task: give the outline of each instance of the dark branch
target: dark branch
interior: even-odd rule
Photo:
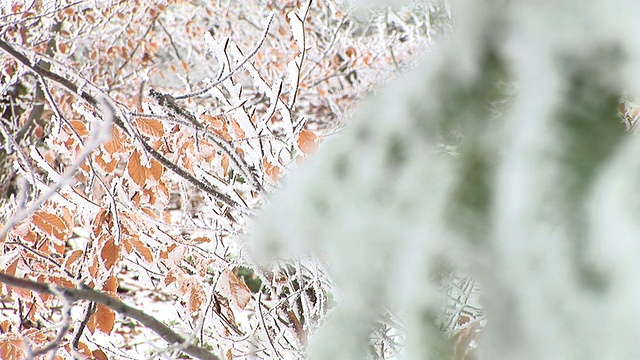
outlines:
[[[88,300],[106,306],[122,315],[132,318],[138,321],[148,328],[152,330],[170,344],[174,344],[180,346],[181,350],[185,353],[196,358],[207,360],[218,360],[218,358],[205,349],[196,345],[190,344],[185,344],[186,339],[176,333],[164,324],[155,318],[139,310],[129,306],[117,299],[87,287],[79,288],[73,288],[61,287],[56,285],[36,282],[29,280],[19,278],[0,272],[0,282],[4,283],[8,285],[34,291],[38,293],[50,294],[55,296],[61,294],[71,302],[82,300]]]
[[[114,111],[113,122],[124,131],[127,135],[135,137],[145,148],[151,156],[188,181],[201,190],[207,193],[231,207],[240,210],[246,210],[242,206],[227,196],[200,181],[183,169],[173,163],[149,145],[146,141],[136,134],[132,134],[125,125],[124,120],[119,117]],[[95,109],[100,109],[100,104],[97,99],[86,91],[80,91],[77,85],[65,78],[44,68],[38,64],[32,64],[30,60],[23,54],[1,39],[0,40],[0,49],[2,49],[36,73],[61,85],[92,105]]]

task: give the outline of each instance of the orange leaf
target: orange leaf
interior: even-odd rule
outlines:
[[[235,136],[236,139],[243,138],[245,137],[245,133],[242,129],[239,124],[235,119],[231,118],[231,122],[236,138]]]
[[[146,208],[142,208],[141,210],[151,217],[157,219],[158,217],[158,216],[154,211],[150,209],[145,207]]]
[[[86,126],[84,122],[79,120],[74,120],[70,121],[70,124],[76,132],[77,132],[79,136],[83,137],[88,135],[88,132]]]
[[[85,343],[81,342],[79,342],[78,347],[78,351],[87,358],[89,358],[93,355],[92,354],[88,347]],[[67,352],[71,352],[71,344],[67,343],[64,347],[67,351]]]
[[[151,167],[147,171],[155,180],[159,180],[162,175],[164,167],[162,166],[160,162],[156,161],[155,159],[151,159]]]
[[[351,47],[350,47],[345,50],[345,55],[350,58],[354,58],[356,56],[356,52],[355,48]]]
[[[169,253],[170,253],[177,248],[177,245],[174,243],[168,246],[166,250],[162,250],[161,248],[160,254],[160,258],[163,259],[168,259],[168,257]]]
[[[84,253],[83,250],[78,249],[76,250],[75,250],[68,256],[66,261],[65,262],[65,266],[69,271],[70,269],[70,265],[72,264],[80,258],[83,254]]]
[[[60,51],[64,54],[66,54],[69,50],[69,45],[66,43],[60,43],[59,46]]]
[[[92,352],[93,357],[97,360],[108,360],[108,358],[106,354],[101,349],[97,349]]]
[[[143,189],[146,182],[147,172],[147,168],[141,165],[140,158],[141,154],[136,149],[130,157],[127,167],[130,176],[136,184],[138,184]]]
[[[159,120],[153,119],[142,118],[138,118],[137,122],[141,130],[145,133],[152,136],[159,137],[164,136],[165,132],[164,131],[163,124]]]
[[[312,153],[316,150],[318,145],[317,142],[317,136],[312,132],[308,130],[302,130],[299,135],[297,143],[298,143],[298,146],[303,153],[307,155]]]
[[[8,333],[10,328],[12,327],[12,325],[11,321],[7,320],[5,320],[0,323],[0,329],[4,335],[5,334]]]
[[[105,243],[101,251],[101,257],[103,261],[105,268],[109,270],[113,268],[120,254],[120,247],[115,244],[113,239],[108,239]]]
[[[112,130],[112,137],[110,141],[104,145],[105,150],[111,154],[118,152],[123,149],[125,139],[123,135],[119,129],[115,128],[113,129]]]
[[[118,285],[118,281],[116,277],[115,276],[111,276],[105,283],[103,286],[103,290],[111,294],[116,294]]]
[[[198,237],[192,240],[195,242],[200,243],[209,243],[211,240],[209,238],[205,237]]]
[[[221,161],[221,165],[223,169],[225,177],[226,175],[227,177],[229,166],[229,161],[230,163],[229,156],[225,154],[224,153]]]
[[[137,251],[146,261],[150,263],[153,262],[153,257],[151,251],[140,239],[136,238],[132,238],[132,242]]]
[[[93,333],[97,329],[106,334],[110,334],[113,329],[115,322],[115,312],[111,309],[101,304],[98,304],[95,313],[91,315],[86,327]]]
[[[111,173],[115,168],[117,164],[117,160],[113,157],[110,162],[107,163],[100,155],[100,154],[95,155],[95,159],[99,166],[103,168],[106,172]]]
[[[0,341],[0,358],[5,359],[20,359],[24,358],[25,354],[23,349],[24,341],[20,339],[11,339],[9,340],[4,340]]]
[[[14,276],[17,268],[18,262],[21,260],[18,258],[9,265],[4,271],[8,274]]]
[[[172,272],[170,272],[165,276],[164,283],[166,285],[168,285],[176,281],[176,279]]]
[[[267,174],[272,181],[277,182],[280,178],[282,175],[281,168],[272,164],[265,158],[263,158],[263,165],[265,173]]]
[[[197,287],[192,289],[190,293],[189,300],[189,312],[194,313],[201,308],[201,303],[205,300],[206,296],[203,289],[201,287]]]
[[[246,284],[228,269],[224,269],[223,275],[219,280],[223,286],[225,281],[229,287],[229,293],[231,300],[235,302],[238,307],[244,309],[249,302],[251,298],[251,293],[249,289]]]
[[[42,212],[38,212],[33,215],[32,219],[34,224],[44,232],[47,234],[52,235],[59,239],[63,240],[68,229],[65,223],[61,218],[54,214]]]

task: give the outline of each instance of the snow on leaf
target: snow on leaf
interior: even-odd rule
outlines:
[[[263,165],[265,173],[267,174],[272,181],[277,182],[281,178],[282,174],[281,168],[277,166],[272,164],[265,158],[263,158]]]
[[[231,121],[232,127],[234,131],[236,139],[245,137],[245,132],[242,128],[238,122],[235,118],[231,118]]]
[[[71,253],[67,258],[65,262],[65,269],[66,267],[69,271],[71,266],[75,261],[76,261],[84,254],[83,250],[78,249],[71,252]]]
[[[147,172],[147,168],[142,165],[140,159],[140,152],[137,150],[135,150],[130,157],[127,166],[128,173],[134,182],[142,188],[146,185]]]
[[[110,141],[103,145],[105,149],[108,153],[113,155],[114,153],[119,152],[123,149],[126,140],[124,136],[119,129],[115,128],[112,131],[112,137]]]
[[[64,222],[61,218],[54,214],[43,212],[38,212],[33,215],[32,219],[34,224],[45,233],[54,236],[59,239],[63,240],[68,232],[68,228]]]
[[[95,160],[98,165],[108,173],[112,173],[116,166],[118,162],[115,158],[112,158],[111,161],[107,162],[104,159],[101,155],[103,155],[98,153],[95,157]]]
[[[132,238],[131,241],[134,246],[136,250],[147,262],[152,263],[154,259],[150,249],[138,238]]]
[[[188,308],[191,313],[196,313],[201,307],[202,302],[205,300],[206,296],[204,291],[201,286],[194,286],[197,282],[192,282],[191,285],[192,285],[191,290],[189,293],[189,299]]]
[[[159,137],[164,136],[165,132],[161,121],[154,119],[143,118],[139,118],[137,121],[139,128],[145,133],[151,136]]]
[[[312,131],[308,130],[302,130],[299,135],[297,143],[300,149],[304,154],[308,155],[314,152],[317,148],[318,144],[318,140],[316,135]]]
[[[96,329],[106,334],[110,334],[113,329],[115,322],[115,312],[108,307],[98,303],[95,313],[91,315],[87,327],[93,334]]]
[[[251,298],[251,294],[250,290],[244,282],[240,279],[232,272],[228,269],[225,269],[219,281],[220,286],[223,291],[228,292],[228,294],[233,303],[239,307],[240,309],[244,309],[249,302]]]
[[[105,243],[102,248],[101,253],[101,259],[103,260],[103,264],[107,270],[112,269],[119,257],[120,253],[120,246],[115,244],[114,240],[110,237]]]

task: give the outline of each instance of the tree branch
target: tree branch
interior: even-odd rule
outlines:
[[[238,203],[234,201],[226,195],[197,179],[186,171],[166,158],[152,147],[138,135],[129,131],[123,119],[114,111],[113,122],[125,132],[129,136],[131,136],[138,140],[151,156],[177,174],[201,190],[226,204],[232,208],[240,210],[247,210]],[[86,101],[96,109],[100,109],[100,104],[97,99],[86,91],[81,91],[76,84],[65,78],[44,68],[38,64],[34,64],[23,54],[0,38],[0,49],[2,49],[36,73],[44,77],[52,80],[66,88],[70,91]]]
[[[198,359],[209,360],[219,360],[218,358],[205,349],[199,346],[191,344],[185,344],[185,339],[176,333],[167,326],[154,317],[147,314],[142,311],[129,306],[115,298],[87,287],[77,288],[71,288],[63,287],[52,284],[41,283],[15,277],[0,271],[0,282],[12,286],[30,290],[39,293],[55,295],[63,295],[65,299],[71,302],[82,300],[88,300],[106,306],[122,315],[132,318],[138,321],[148,328],[152,330],[170,344],[178,344],[183,352]]]

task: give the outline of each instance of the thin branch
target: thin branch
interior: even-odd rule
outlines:
[[[79,324],[73,336],[72,344],[72,348],[77,351],[79,348],[79,342],[82,335],[89,321],[91,316],[96,310],[96,306],[94,302],[88,302],[85,309],[84,316],[83,320]]]
[[[63,296],[63,294],[58,287],[50,288],[54,294],[63,301],[63,311],[62,309],[63,317],[62,326],[61,326],[55,339],[51,341],[45,346],[39,349],[33,351],[31,355],[35,358],[40,355],[48,353],[48,352],[58,348],[61,344],[64,338],[68,332],[71,326],[71,310],[72,304],[67,297]]]
[[[154,317],[147,314],[142,311],[129,306],[115,298],[87,287],[77,288],[70,288],[58,286],[53,284],[41,283],[15,277],[0,271],[0,282],[13,286],[34,291],[38,293],[57,295],[61,294],[71,302],[82,300],[88,300],[105,306],[115,311],[124,316],[132,318],[138,321],[148,328],[152,330],[170,344],[177,344],[181,345],[182,351],[189,355],[199,359],[210,360],[218,360],[218,358],[205,349],[196,345],[190,344],[185,346],[185,339],[176,333],[167,326]]]
[[[8,232],[16,225],[38,209],[49,199],[53,196],[73,178],[78,168],[82,165],[86,158],[107,139],[109,131],[104,131],[103,127],[109,129],[111,119],[114,118],[112,111],[110,116],[105,116],[105,124],[99,128],[94,130],[91,135],[91,139],[76,160],[65,172],[60,180],[51,187],[48,191],[43,194],[26,209],[17,211],[0,230],[0,239],[4,239]],[[2,42],[0,39],[0,46]]]
[[[269,333],[268,327],[267,327],[262,309],[263,304],[262,303],[262,292],[260,291],[259,290],[257,302],[259,315],[260,320],[266,336],[269,342],[269,344],[273,352],[274,356],[281,357],[274,345],[273,341]]]
[[[151,88],[149,92],[150,97],[167,113],[168,117],[158,117],[162,119],[172,121],[191,128],[196,131],[196,141],[199,130],[203,133],[205,137],[214,143],[220,151],[228,156],[235,169],[242,173],[243,177],[258,191],[264,189],[244,159],[236,150],[232,143],[228,141],[221,136],[210,131],[198,121],[194,115],[177,105],[171,95],[167,94],[162,94]],[[135,116],[141,116],[148,117],[149,115],[132,115]]]
[[[113,122],[127,134],[137,140],[148,153],[158,161],[174,172],[188,181],[198,188],[231,207],[247,213],[250,211],[217,190],[197,179],[187,171],[183,169],[169,160],[153,148],[137,134],[129,129],[121,116],[114,112]],[[95,108],[99,108],[99,104],[98,100],[86,91],[81,91],[76,84],[61,76],[32,63],[25,55],[14,49],[11,45],[0,39],[0,49],[4,50],[33,71],[58,83],[87,102]],[[0,233],[0,238],[6,234]],[[7,228],[6,225],[3,230]]]
[[[234,75],[236,71],[243,67],[259,50],[262,46],[267,37],[269,30],[275,14],[271,13],[267,25],[260,41],[254,50],[242,61],[235,67],[225,76],[219,79],[202,90],[193,93],[176,96],[175,99],[182,99],[186,98],[199,96],[204,94],[215,87],[219,85]]]

